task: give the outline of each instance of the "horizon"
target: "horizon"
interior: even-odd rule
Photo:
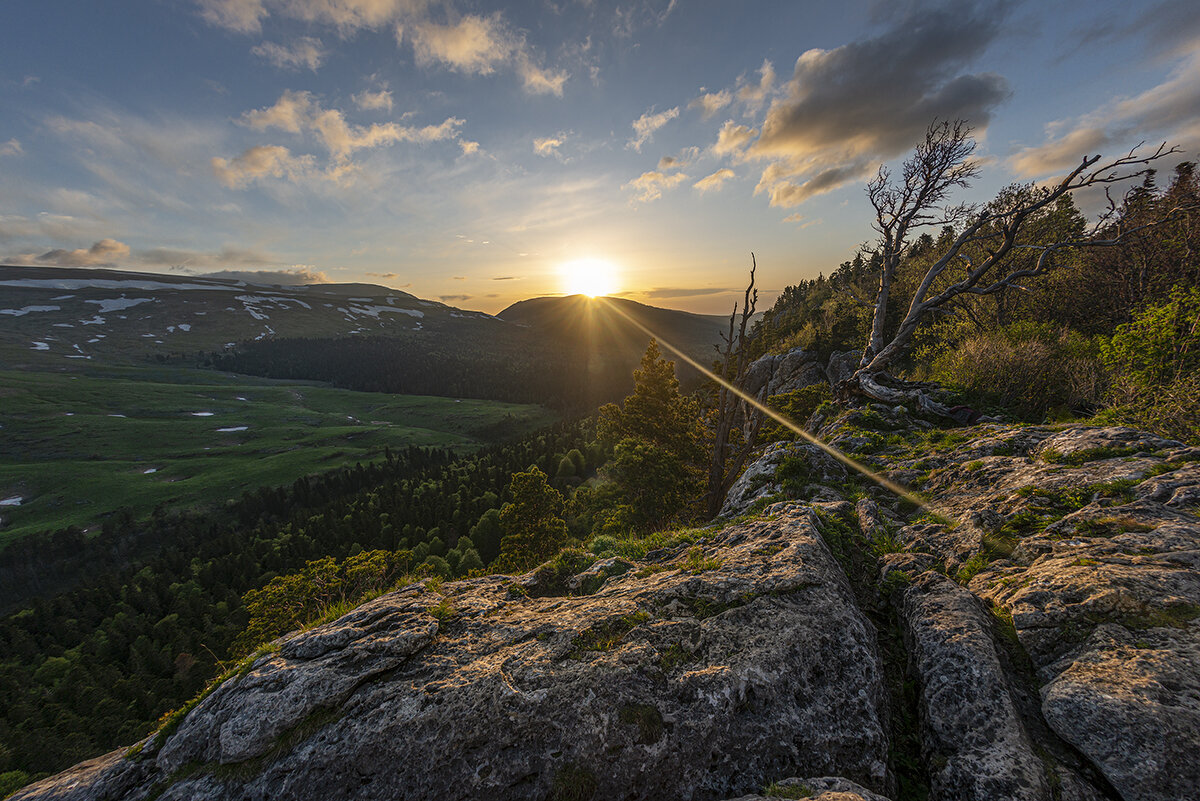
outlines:
[[[611,272],[604,293],[657,307],[724,315],[740,300],[753,250],[764,309],[784,287],[832,271],[872,235],[864,184],[882,164],[898,164],[934,117],[968,119],[975,128],[982,176],[956,200],[983,203],[1009,182],[1046,181],[1094,153],[1118,154],[1141,142],[1179,145],[1178,161],[1195,160],[1200,132],[1200,17],[1182,0],[1134,4],[912,3],[900,7],[864,0],[829,7],[778,1],[746,6],[671,0],[506,3],[380,0],[199,0],[83,6],[55,0],[5,4],[0,22],[22,40],[0,54],[0,97],[10,111],[0,123],[0,261],[38,266],[94,267],[179,275],[272,274],[278,283],[369,283],[492,314],[522,299],[569,294],[599,268]],[[1082,210],[1095,213],[1102,197],[1080,196]]]

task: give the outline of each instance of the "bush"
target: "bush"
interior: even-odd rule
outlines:
[[[1200,443],[1200,407],[1195,400],[1200,394],[1200,288],[1175,287],[1166,303],[1146,305],[1135,313],[1131,322],[1118,327],[1102,349],[1105,362],[1116,375],[1108,396],[1109,407],[1095,417],[1098,423],[1130,425],[1194,444]]]
[[[973,335],[954,349],[939,356],[932,366],[933,379],[962,392],[978,405],[996,405],[1023,420],[1040,421],[1050,412],[1092,411],[1101,404],[1107,385],[1107,374],[1099,358],[1100,342],[1071,330],[1033,323],[1018,323],[996,331]]]
[[[1190,375],[1182,376],[1167,384],[1150,387],[1140,386],[1124,377],[1115,381],[1109,396],[1111,406],[1094,416],[1093,422],[1102,425],[1126,425],[1150,431],[1158,435],[1200,446],[1200,406],[1195,399],[1200,398],[1200,371]]]

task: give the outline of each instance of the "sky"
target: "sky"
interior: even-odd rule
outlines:
[[[280,283],[324,281],[376,283],[464,308],[495,312],[520,299],[593,287],[653,305],[726,314],[741,293],[754,252],[763,309],[783,287],[834,269],[873,236],[864,185],[881,166],[900,162],[934,119],[967,119],[975,129],[982,175],[959,199],[982,203],[1010,182],[1044,181],[1073,167],[1085,154],[1119,155],[1142,141],[1181,146],[1163,172],[1200,150],[1200,13],[1193,0],[1154,2],[906,2],[902,0],[536,0],[508,3],[430,0],[4,0],[0,16],[0,263],[229,275]]]

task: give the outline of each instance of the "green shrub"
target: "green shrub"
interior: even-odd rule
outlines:
[[[973,335],[954,348],[937,357],[932,366],[932,378],[964,393],[975,405],[996,405],[1023,420],[1040,421],[1049,413],[1067,414],[1076,409],[1094,409],[1102,402],[1107,385],[1107,374],[1100,359],[1100,342],[1071,330],[1032,323],[1018,323],[996,331]]]

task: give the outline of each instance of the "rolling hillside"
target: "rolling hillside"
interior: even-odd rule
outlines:
[[[471,319],[492,320],[488,315],[460,310],[385,287],[363,284],[328,284],[284,287],[218,279],[105,270],[0,266],[0,360],[11,366],[65,365],[68,360],[84,361],[143,360],[147,357],[218,352],[242,341],[298,337],[333,337],[370,334],[405,336],[430,326]]]

